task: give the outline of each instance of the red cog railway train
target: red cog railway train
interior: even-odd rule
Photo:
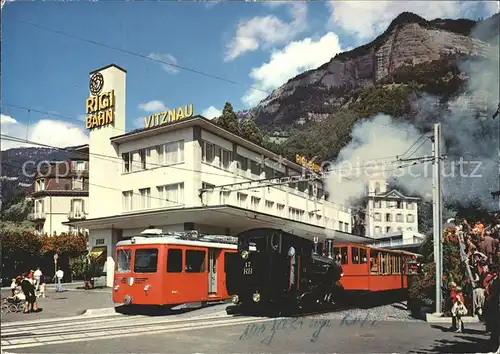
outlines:
[[[130,239],[118,242],[116,246],[113,294],[113,301],[118,304],[133,305],[175,306],[181,304],[197,302],[204,303],[229,299],[233,294],[229,293],[226,286],[226,277],[236,266],[238,255],[238,237],[200,234],[196,231],[174,232],[164,232],[154,229],[149,229]],[[352,244],[337,244],[330,252],[325,249],[319,252],[325,257],[332,258],[342,267],[343,275],[340,281],[345,291],[375,292],[395,291],[407,289],[407,276],[411,271],[408,267],[408,262],[416,259],[416,254],[402,251],[394,251]],[[252,246],[249,251],[255,250]]]

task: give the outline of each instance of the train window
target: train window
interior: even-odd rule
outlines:
[[[134,268],[134,273],[155,273],[157,270],[158,253],[158,249],[138,249],[135,251]]]
[[[205,272],[206,268],[206,256],[205,258],[206,253],[205,251],[191,250],[187,250],[186,253],[186,272],[191,273],[201,273]]]
[[[118,249],[117,252],[117,261],[115,265],[115,271],[119,273],[124,272],[130,272],[131,254],[131,250],[129,249]]]
[[[359,248],[355,247],[351,247],[351,258],[352,264],[359,264]]]
[[[387,254],[387,266],[388,264],[387,274],[392,274],[393,270],[393,256],[391,254]]]
[[[386,274],[386,255],[382,253],[380,255],[380,269],[379,274]]]
[[[379,256],[379,252],[375,251],[372,250],[370,256],[370,270],[371,274],[377,274],[378,272],[379,266],[379,262],[378,260]]]
[[[341,264],[348,264],[348,248],[346,247],[342,247],[341,250]]]
[[[360,263],[362,264],[366,264],[367,262],[367,253],[366,249],[362,248],[360,248]]]
[[[168,249],[167,260],[167,272],[172,273],[181,273],[182,271],[182,250],[180,249]]]
[[[396,258],[395,271],[398,275],[400,272],[400,265],[401,259],[399,255],[394,258]]]

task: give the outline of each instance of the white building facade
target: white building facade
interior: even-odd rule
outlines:
[[[367,206],[366,210],[365,235],[373,237],[378,241],[377,245],[381,247],[397,245],[398,244],[404,245],[417,243],[422,241],[424,236],[418,232],[418,206],[419,198],[407,196],[396,190],[388,190],[386,179],[368,181],[368,187]]]
[[[35,179],[34,190],[29,199],[32,203],[32,207],[31,211],[28,215],[28,220],[32,221],[35,225],[35,229],[38,234],[45,234],[51,236],[63,233],[70,233],[77,232],[84,233],[88,230],[66,224],[71,221],[85,220],[88,214],[88,161],[81,159],[71,159],[66,161],[48,162],[43,170],[38,173]]]
[[[323,193],[307,181],[288,185],[269,185],[264,179],[301,175],[302,167],[219,127],[205,118],[187,113],[189,107],[153,115],[149,123],[156,121],[155,126],[125,134],[125,93],[126,71],[113,64],[90,74],[92,78],[97,73],[102,86],[97,96],[103,103],[104,110],[113,110],[113,116],[106,112],[86,120],[90,128],[89,161],[93,168],[89,176],[89,215],[85,221],[73,222],[73,226],[89,228],[89,244],[91,248],[101,247],[106,256],[107,285],[112,287],[114,264],[113,257],[115,244],[120,240],[129,238],[148,228],[178,231],[195,229],[203,233],[231,235],[256,227],[272,227],[306,237],[311,237],[328,232],[334,237],[341,238],[350,232],[351,212],[325,200]],[[358,242],[367,242],[365,237],[357,237]]]

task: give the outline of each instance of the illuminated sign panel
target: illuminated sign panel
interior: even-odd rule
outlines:
[[[321,171],[321,167],[315,163],[309,161],[303,156],[296,154],[296,163],[301,165],[302,166],[310,169],[316,172],[320,173]]]
[[[165,124],[193,116],[193,104],[182,107],[176,109],[168,110],[158,113],[152,115],[144,118],[145,122],[145,127],[148,128]]]
[[[95,96],[90,96],[86,101],[86,128],[90,130],[98,127],[102,127],[111,124],[113,124],[114,120],[115,110],[115,101],[114,90],[111,90],[110,92],[99,94]]]

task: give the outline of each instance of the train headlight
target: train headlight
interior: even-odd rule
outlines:
[[[260,295],[257,291],[256,293],[254,293],[252,298],[255,303],[256,301],[256,303],[260,301]]]
[[[238,295],[234,295],[232,298],[232,302],[235,304],[239,303],[239,297]]]
[[[115,285],[114,288],[114,290],[116,293],[119,289],[119,285]]]
[[[344,273],[342,273],[341,272],[340,277],[343,277],[344,275]]]
[[[249,252],[245,250],[245,252],[244,250],[241,254],[242,259],[247,259],[249,256]]]
[[[148,291],[150,287],[150,285],[145,285],[144,287],[144,291],[147,292],[148,292]]]

